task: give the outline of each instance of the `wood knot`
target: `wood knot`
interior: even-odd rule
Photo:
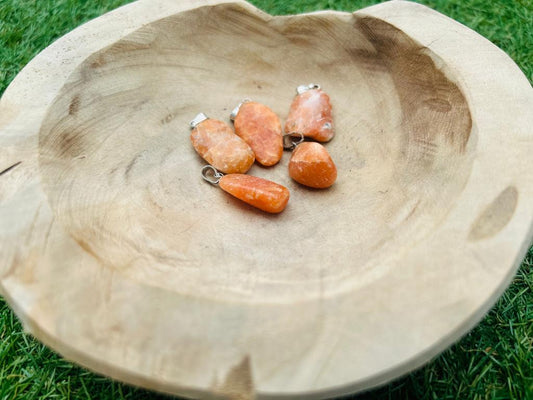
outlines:
[[[506,226],[514,214],[517,205],[518,197],[518,190],[513,186],[508,186],[481,212],[472,225],[468,238],[468,240],[474,241],[488,238],[494,236]]]

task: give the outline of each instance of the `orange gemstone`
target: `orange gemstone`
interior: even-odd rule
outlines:
[[[235,131],[252,149],[258,162],[265,166],[271,166],[277,163],[281,158],[283,151],[283,147],[281,125],[279,118],[271,109],[266,106],[256,102],[244,102],[240,107],[238,112],[234,120]]]
[[[287,188],[274,182],[257,177],[241,174],[229,174],[220,178],[219,185],[224,191],[245,202],[264,211],[271,213],[279,213],[284,210],[289,200],[290,194]]]
[[[334,131],[332,115],[332,109],[329,96],[320,89],[310,89],[296,96],[291,105],[285,127],[285,133],[301,133],[305,136],[321,142],[326,142],[332,139],[334,135]]]
[[[292,154],[289,164],[289,174],[292,179],[304,185],[314,188],[326,188],[332,186],[337,177],[337,169],[331,157],[325,147],[319,143],[311,142],[304,142],[296,147]]]
[[[254,154],[252,150],[239,136],[235,135],[229,125],[221,121],[214,119],[206,119],[193,128],[190,138],[193,146],[199,155],[218,170],[224,173],[244,173],[248,171],[254,162]]]

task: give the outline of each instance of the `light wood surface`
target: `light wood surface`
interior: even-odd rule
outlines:
[[[508,285],[531,240],[533,231],[533,92],[527,80],[509,57],[477,33],[423,6],[396,0],[353,13],[327,12],[274,18],[244,2],[140,0],[81,26],[43,51],[18,75],[0,100],[0,289],[29,332],[67,358],[96,371],[139,386],[193,397],[258,398],[316,398],[361,390],[383,383],[422,365],[474,326]],[[331,96],[337,135],[326,145],[339,170],[336,184],[324,191],[309,190],[290,180],[287,170],[288,152],[274,168],[253,167],[248,173],[278,182],[291,189],[291,201],[282,215],[267,215],[241,203],[200,179],[202,161],[190,146],[188,122],[199,112],[227,121],[232,107],[247,96],[268,106],[285,120],[297,84],[318,83]]]

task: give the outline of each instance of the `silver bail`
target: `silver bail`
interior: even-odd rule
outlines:
[[[220,180],[220,179],[225,175],[220,172],[214,167],[208,164],[204,166],[201,170],[201,174],[203,179],[212,184],[218,184]]]
[[[242,105],[243,104],[252,100],[248,98],[247,98],[243,100],[232,110],[232,111],[230,115],[230,120],[233,121],[234,121]]]
[[[283,146],[284,150],[294,150],[298,144],[302,143],[303,142],[305,138],[303,134],[299,132],[291,132],[293,133],[288,133],[284,135],[283,134],[282,140],[283,138]],[[294,140],[296,136],[297,138],[298,136],[298,140]]]
[[[320,89],[320,85],[312,83],[311,83],[307,85],[301,85],[296,88],[297,94],[301,94],[309,90],[318,89]]]
[[[191,129],[193,129],[202,122],[208,119],[208,118],[204,113],[200,113],[192,120],[191,120],[189,124]]]

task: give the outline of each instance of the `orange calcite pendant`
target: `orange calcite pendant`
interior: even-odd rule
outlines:
[[[330,155],[324,146],[315,142],[304,142],[296,147],[292,154],[289,164],[289,174],[292,179],[304,185],[314,188],[326,188],[332,186],[337,177],[337,169]]]
[[[257,177],[241,174],[229,174],[221,177],[218,183],[223,190],[237,198],[253,206],[269,213],[279,213],[284,210],[289,200],[290,194],[287,188],[274,182]]]
[[[209,119],[203,115],[198,115],[199,122],[194,120],[191,123],[192,130],[190,138],[193,146],[199,155],[218,170],[224,173],[244,173],[248,171],[252,165],[255,159],[252,149],[238,136],[234,134],[230,126],[223,122],[215,119]]]
[[[239,108],[234,111],[234,123],[236,134],[240,136],[252,149],[255,155],[256,161],[264,166],[271,166],[277,163],[281,159],[283,151],[282,133],[280,120],[276,114],[268,107],[256,102],[248,101],[242,103]]]
[[[297,88],[298,94],[294,99],[290,108],[288,117],[285,124],[285,133],[300,133],[305,136],[321,142],[326,142],[332,139],[334,135],[334,129],[332,115],[332,109],[329,96],[316,85],[311,84],[308,86],[301,86]]]

